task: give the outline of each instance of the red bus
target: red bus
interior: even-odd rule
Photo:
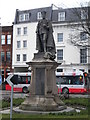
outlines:
[[[56,83],[58,87],[58,93],[66,93],[64,92],[69,93],[87,93],[88,91],[88,86],[87,88],[88,84],[88,80],[87,73],[85,72],[79,71],[75,71],[77,72],[66,72],[64,73],[56,72]]]
[[[59,72],[56,72],[56,84],[58,88],[58,93],[66,93],[64,92],[71,93],[88,93],[86,92],[90,91],[88,82],[87,73],[84,72],[84,73],[81,71],[77,71],[75,72],[67,72],[63,73]],[[18,84],[16,85],[14,85],[14,91],[17,91],[27,93],[29,91],[28,88],[30,86],[31,80],[31,74],[30,72],[24,73],[22,73],[18,72],[20,73],[15,73],[13,74],[18,75]],[[11,89],[10,85],[6,84],[6,90],[11,90]],[[8,75],[12,74],[13,73],[9,73]]]
[[[18,75],[18,84],[16,85],[14,85],[13,90],[16,91],[27,93],[29,91],[28,88],[30,85],[31,77],[31,73],[27,72],[28,73],[8,73],[9,76],[11,74]],[[11,86],[7,83],[6,84],[6,88],[4,89],[8,90],[11,90]]]

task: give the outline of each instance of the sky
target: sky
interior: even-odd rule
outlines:
[[[80,3],[85,3],[90,1],[90,0],[0,0],[0,20],[1,26],[5,26],[12,25],[12,21],[13,23],[15,18],[15,13],[16,9],[22,10],[35,9],[35,8],[48,7],[52,5],[50,4],[54,4],[55,6],[64,8],[79,7],[80,5]]]

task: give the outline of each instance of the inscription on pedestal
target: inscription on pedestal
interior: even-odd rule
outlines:
[[[35,93],[37,95],[45,95],[45,68],[36,68],[36,79],[35,84],[36,82]]]

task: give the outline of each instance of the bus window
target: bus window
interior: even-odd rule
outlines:
[[[61,81],[58,83],[65,84],[74,85],[74,84],[78,85],[83,84],[83,76],[81,80],[80,77],[81,76],[61,76],[57,78]]]
[[[31,76],[20,76],[18,77],[19,83],[20,84],[30,84]]]
[[[59,76],[58,78],[59,84],[69,84],[68,80],[66,76]]]
[[[28,81],[28,84],[30,84],[31,76],[29,76],[27,77]]]
[[[69,78],[69,84],[71,84],[71,80]]]
[[[18,74],[18,83],[21,84],[22,83],[21,78]]]
[[[63,78],[59,76],[56,76],[56,84],[61,84],[61,83],[63,80]]]
[[[61,78],[63,78],[63,82],[62,80],[61,84],[69,84],[68,78],[66,76]]]

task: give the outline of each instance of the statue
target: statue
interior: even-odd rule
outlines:
[[[56,51],[53,35],[53,30],[51,21],[46,19],[46,12],[45,11],[41,12],[42,14],[42,18],[38,23],[36,31],[36,50],[38,50],[38,52],[44,52],[45,53],[44,58],[49,59],[50,59],[54,60],[56,56],[55,55]]]
[[[38,110],[38,113],[42,113],[46,112],[51,113],[55,111],[58,112],[61,110],[65,109],[66,107],[60,99],[58,95],[58,89],[56,85],[56,77],[55,72],[56,68],[62,63],[58,63],[53,59],[55,59],[55,55],[56,51],[55,46],[53,35],[53,31],[51,21],[50,21],[45,18],[46,14],[46,13],[44,10],[42,13],[42,17],[43,19],[38,22],[36,33],[37,37],[36,42],[36,48],[38,51],[38,53],[34,53],[34,59],[33,57],[32,61],[25,63],[28,64],[31,68],[31,77],[32,81],[29,87],[29,92],[30,90],[29,96],[27,96],[26,100],[21,104],[20,109],[28,111],[31,113],[32,113],[32,110],[35,115]]]

